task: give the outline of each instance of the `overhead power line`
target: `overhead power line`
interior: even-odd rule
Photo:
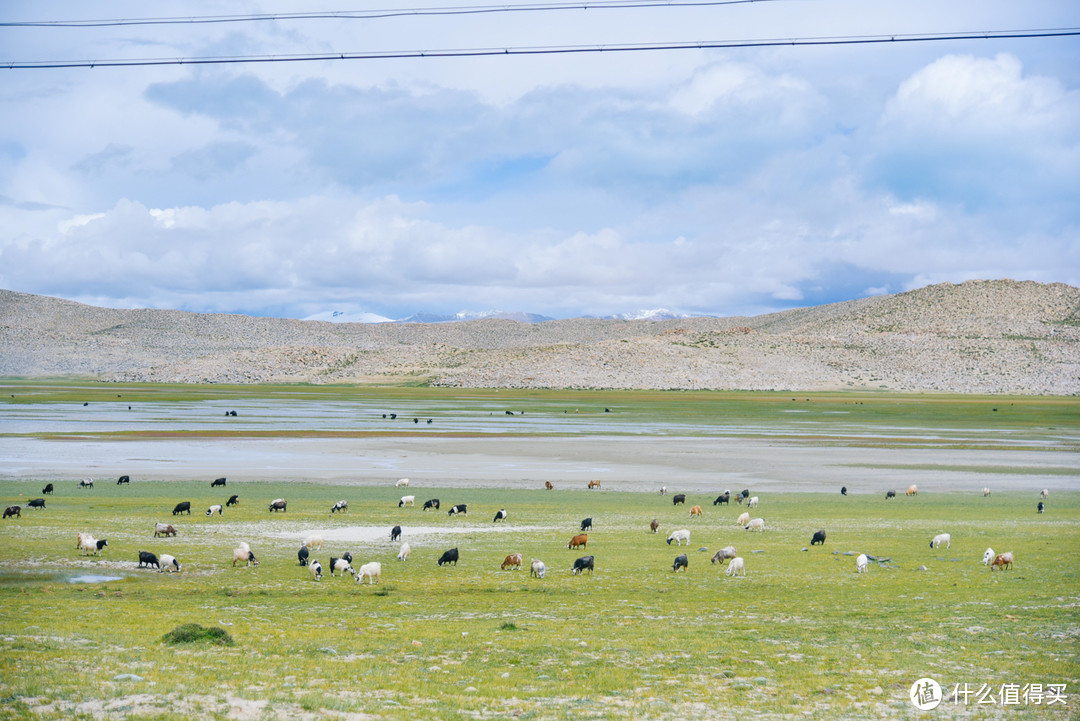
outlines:
[[[110,27],[140,25],[212,24],[294,20],[367,20],[397,17],[459,15],[547,11],[625,9],[671,7],[705,7],[788,1],[784,0],[580,0],[575,2],[523,3],[515,4],[458,6],[284,13],[162,17],[156,18],[122,18],[87,20],[29,21],[0,21],[0,27],[70,28]]]
[[[1045,29],[944,33],[763,39],[594,45],[471,48],[418,50],[402,50],[292,54],[166,58],[28,61],[11,61],[0,63],[0,68],[15,69],[43,69],[186,65],[208,65],[353,60],[540,55],[749,48],[789,46],[827,46],[1001,39],[1046,38],[1080,36],[1080,28],[1051,28]]]

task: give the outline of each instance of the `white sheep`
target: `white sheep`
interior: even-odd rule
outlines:
[[[737,525],[744,526],[749,522],[750,518],[750,514],[748,512],[744,512],[740,514],[736,521]]]
[[[987,497],[991,496],[991,490],[987,487],[983,487],[982,492],[983,497]]]
[[[415,506],[415,495],[407,495],[400,498],[399,507],[410,506]]]
[[[530,575],[537,578],[542,579],[544,578],[546,571],[546,566],[543,561],[536,559],[532,559],[531,566]]]
[[[740,571],[744,577],[745,575],[745,568],[744,559],[741,557],[735,557],[730,562],[727,571],[725,572],[727,576],[736,576]]]
[[[323,543],[323,537],[320,535],[313,535],[315,534],[304,537],[302,541],[301,547],[306,547],[310,550],[321,550]]]
[[[860,554],[856,559],[856,573],[865,573],[868,568],[868,557],[864,554]]]
[[[395,482],[395,487],[408,487],[411,481],[407,478],[401,478]]]
[[[407,561],[411,550],[411,546],[406,542],[401,544],[397,558],[397,560],[402,561]]]
[[[159,559],[159,572],[163,572],[166,570],[180,572],[181,570],[181,565],[175,557],[169,554],[162,554]]]
[[[756,518],[750,520],[744,527],[745,530],[749,530],[751,531],[755,530],[759,531],[763,531],[764,527],[764,520],[761,518]]]
[[[78,538],[79,548],[84,555],[92,554],[93,555],[100,555],[101,549],[108,545],[107,540],[97,540],[92,534],[86,533],[79,533]]]
[[[214,504],[216,505],[211,505],[208,509],[206,513],[207,516],[211,516],[215,513],[222,516],[222,505],[218,504]]]
[[[758,507],[759,499],[757,496],[754,496],[749,499],[747,507],[750,508],[754,508]]]
[[[241,542],[237,548],[233,551],[233,565],[235,568],[237,561],[244,561],[249,566],[253,565],[258,566],[258,562],[253,553],[251,552],[249,544],[245,542]]]
[[[381,579],[381,562],[370,562],[361,566],[359,570],[356,574],[356,581],[358,584],[362,583],[362,579],[366,576],[371,584],[378,583]]]
[[[1048,497],[1049,493],[1048,489],[1043,488],[1040,492],[1040,497],[1045,500]]]
[[[996,554],[992,548],[987,548],[984,553],[983,560],[983,565],[989,565],[994,559]]]
[[[935,549],[939,547],[940,545],[945,544],[947,548],[951,548],[951,536],[947,533],[943,533],[934,537],[930,543],[930,548]]]
[[[321,581],[322,575],[322,565],[316,560],[312,560],[309,565],[309,570],[312,576],[315,581]]]
[[[684,540],[689,546],[690,538],[690,531],[687,529],[681,529],[673,532],[667,539],[667,544],[670,545],[675,540],[680,547]]]

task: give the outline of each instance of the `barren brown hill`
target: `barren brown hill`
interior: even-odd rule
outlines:
[[[1068,285],[998,280],[936,285],[908,292],[747,318],[697,318],[662,321],[576,319],[530,324],[493,319],[447,324],[344,324],[174,311],[105,309],[53,298],[0,290],[0,376],[86,376],[108,381],[195,382],[425,383],[464,387],[746,389],[818,390],[852,388],[978,393],[1073,394],[1080,392],[1080,289]]]

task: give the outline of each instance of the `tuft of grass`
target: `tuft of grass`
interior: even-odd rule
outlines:
[[[179,625],[162,637],[162,642],[170,644],[180,644],[206,642],[216,645],[225,646],[234,646],[235,642],[228,632],[218,627],[206,627],[193,623]]]

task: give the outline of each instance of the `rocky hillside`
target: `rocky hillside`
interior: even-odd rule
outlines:
[[[1067,285],[999,280],[936,285],[909,292],[747,318],[699,318],[658,321],[577,319],[528,324],[495,318],[451,324],[345,324],[172,311],[104,309],[53,298],[0,291],[0,376],[88,376],[110,381],[250,383],[267,382],[360,383],[413,381],[460,387],[754,389],[818,390],[852,388],[985,393],[1080,394],[1080,289]]]

